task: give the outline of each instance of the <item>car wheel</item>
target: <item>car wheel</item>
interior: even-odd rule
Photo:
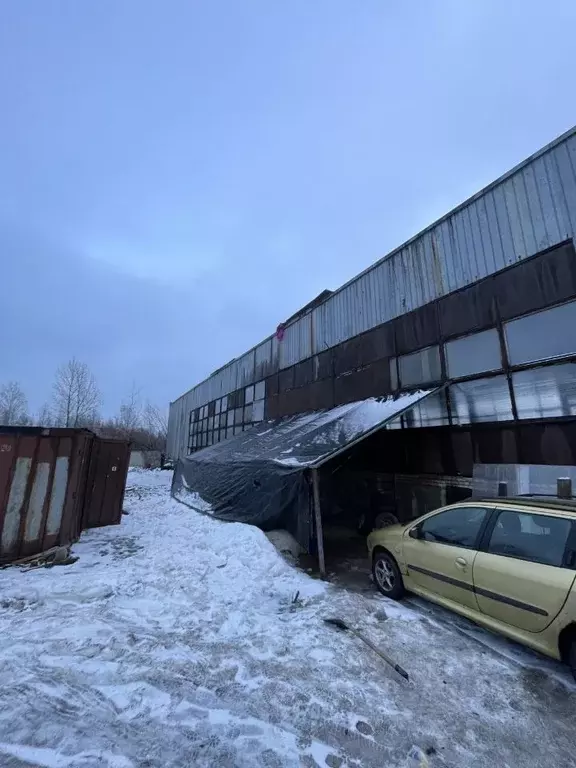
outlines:
[[[374,529],[382,529],[388,527],[392,525],[396,525],[400,522],[397,517],[391,513],[384,512],[377,515],[374,521]]]
[[[402,577],[397,564],[393,557],[388,552],[381,550],[375,552],[373,557],[372,570],[374,580],[377,587],[382,594],[389,598],[396,600],[400,599],[403,595],[405,591]]]
[[[576,681],[576,637],[574,637],[571,642],[568,658],[568,662],[572,671],[572,673]]]

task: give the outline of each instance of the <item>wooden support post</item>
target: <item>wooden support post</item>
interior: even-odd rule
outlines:
[[[320,574],[323,576],[326,574],[324,552],[323,537],[320,502],[319,484],[318,469],[312,469],[311,472],[312,481],[315,522],[318,556]]]

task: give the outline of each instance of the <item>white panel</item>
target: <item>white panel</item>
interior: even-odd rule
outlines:
[[[64,456],[57,458],[55,470],[52,485],[49,510],[46,527],[46,534],[53,535],[58,533],[60,528],[67,486],[69,458]]]
[[[42,518],[42,513],[46,496],[50,472],[50,464],[47,462],[41,462],[36,465],[35,474],[32,490],[28,507],[25,532],[25,542],[34,541],[39,537]]]
[[[9,497],[5,515],[2,533],[2,552],[8,552],[14,547],[17,542],[20,525],[21,512],[26,490],[31,464],[31,458],[19,457],[16,462],[16,466],[11,485]]]

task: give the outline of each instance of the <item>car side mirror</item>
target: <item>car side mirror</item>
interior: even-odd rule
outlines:
[[[415,526],[409,530],[409,537],[410,537],[414,539],[420,539],[421,537],[421,533],[420,526]]]

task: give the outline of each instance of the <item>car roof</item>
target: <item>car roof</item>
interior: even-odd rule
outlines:
[[[572,516],[576,517],[576,499],[565,499],[554,496],[536,495],[521,495],[514,496],[478,499],[478,503],[488,503],[503,507],[508,506],[512,506],[516,508],[520,506],[536,509],[550,513],[562,514],[564,516]]]

